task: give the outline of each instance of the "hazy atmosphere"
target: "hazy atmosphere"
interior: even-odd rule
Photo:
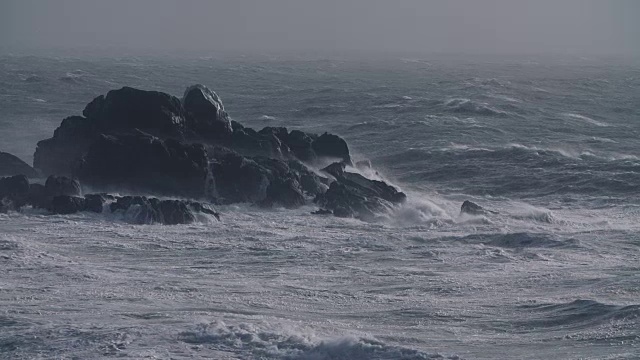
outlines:
[[[637,54],[640,47],[637,17],[640,13],[640,2],[633,0],[543,0],[534,1],[492,0],[477,1],[473,0],[435,1],[413,0],[390,1],[374,0],[330,0],[322,1],[296,0],[172,1],[168,0],[110,1],[65,0],[53,1],[21,0],[3,0],[0,6],[0,49],[46,49],[83,47],[98,48],[108,47],[135,50],[171,51],[180,50],[211,51],[341,51],[350,50],[395,52],[512,53]]]

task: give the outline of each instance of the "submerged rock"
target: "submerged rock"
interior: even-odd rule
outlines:
[[[474,215],[476,215],[497,214],[497,212],[489,210],[488,210],[473,202],[466,200],[462,203],[461,209],[461,213],[464,213]]]
[[[4,152],[0,152],[0,176],[5,176],[24,175],[29,178],[37,177],[38,173],[30,166],[26,163],[14,155]]]

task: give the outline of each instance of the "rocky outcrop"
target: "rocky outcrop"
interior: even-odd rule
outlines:
[[[203,85],[197,84],[187,88],[182,99],[182,105],[184,109],[189,129],[204,137],[215,139],[224,139],[229,138],[233,131],[230,120],[218,95]]]
[[[326,209],[333,211],[334,215],[341,217],[353,217],[365,220],[369,220],[374,219],[377,214],[383,213],[402,203],[406,200],[406,195],[394,187],[378,180],[371,180],[359,174],[336,170],[345,168],[341,165],[335,166],[331,165],[329,170],[334,169],[337,171],[332,171],[332,175],[336,177],[336,181],[332,182],[326,193],[318,195],[315,200],[317,204]]]
[[[14,155],[4,152],[0,152],[0,176],[5,176],[24,175],[29,178],[33,178],[38,176],[38,174],[33,168],[23,161]]]
[[[278,127],[268,127],[257,131],[230,120],[218,95],[203,85],[195,85],[186,89],[182,99],[161,92],[140,90],[128,87],[112,91],[91,101],[83,111],[83,116],[74,116],[64,119],[52,138],[40,141],[34,155],[34,167],[46,175],[63,175],[80,180],[88,189],[106,192],[116,191],[132,194],[153,194],[222,203],[248,202],[264,206],[300,207],[312,198],[327,211],[339,216],[368,219],[402,202],[406,196],[387,183],[346,171],[353,164],[347,142],[339,136],[327,133],[319,135]],[[78,183],[78,191],[50,191],[48,183],[42,188],[32,183],[29,192],[29,202],[35,206],[65,213],[81,208],[85,211],[101,212],[109,201],[113,201],[109,207],[112,211],[126,211],[137,223],[187,223],[192,221],[192,211],[217,214],[214,210],[182,201],[167,202],[150,197],[135,196],[115,199],[94,195],[82,197]],[[374,175],[370,163],[358,163],[364,174]]]

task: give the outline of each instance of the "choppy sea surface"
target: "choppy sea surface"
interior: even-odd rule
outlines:
[[[221,206],[222,220],[178,226],[137,226],[108,215],[49,216],[34,210],[0,216],[0,358],[13,359],[402,359],[640,359],[640,65],[579,57],[489,59],[440,56],[384,59],[241,57],[164,58],[144,57],[100,58],[0,55],[0,148],[31,162],[36,142],[49,137],[64,117],[79,114],[91,98],[126,85],[180,95],[189,84],[203,83],[219,93],[231,117],[250,127],[281,126],[315,132],[331,131],[346,138],[356,159],[370,159],[380,174],[410,195],[407,204],[375,223],[310,215],[314,208],[262,210],[245,204]],[[466,198],[498,213],[486,216],[459,215],[460,205]]]

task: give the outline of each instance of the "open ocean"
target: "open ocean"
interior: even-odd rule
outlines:
[[[220,206],[222,221],[173,226],[128,224],[114,216],[93,214],[50,216],[36,210],[0,215],[0,358],[7,359],[469,359],[640,359],[640,65],[628,62],[567,56],[553,58],[432,56],[378,60],[335,58],[219,57],[47,57],[0,55],[0,149],[31,163],[37,141],[50,137],[63,118],[81,113],[87,102],[111,89],[129,86],[181,95],[187,86],[200,82],[218,93],[232,118],[250,127],[279,126],[319,133],[328,131],[345,137],[356,160],[369,159],[379,174],[408,193],[407,203],[377,223],[310,215],[316,207],[265,210],[245,204]],[[460,215],[460,205],[468,199],[498,213],[485,216]]]

